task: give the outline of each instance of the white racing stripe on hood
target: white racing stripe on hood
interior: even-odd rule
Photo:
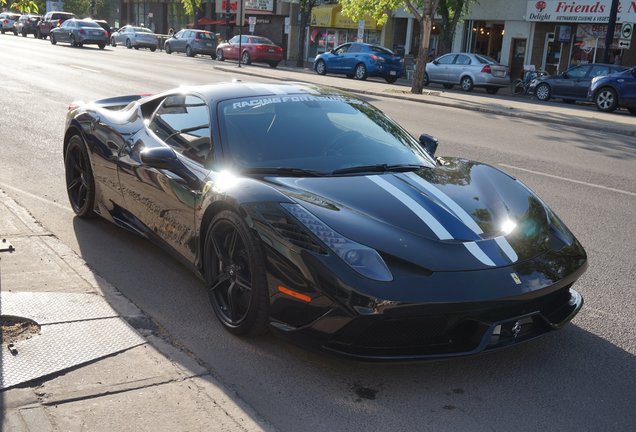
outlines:
[[[478,235],[483,233],[483,231],[472,217],[460,206],[452,199],[442,191],[412,172],[406,173],[405,174],[409,179],[417,183],[417,185],[437,198],[459,219],[470,229]],[[518,256],[512,247],[504,236],[500,236],[495,239],[497,244],[510,260],[513,263],[518,260]]]
[[[418,203],[410,197],[388,182],[380,176],[367,176],[367,178],[391,194],[406,206],[426,224],[435,234],[441,240],[446,240],[453,239],[452,235],[427,211]],[[497,266],[475,242],[464,242],[463,245],[474,257],[482,263],[489,266]]]
[[[427,225],[435,234],[439,239],[444,240],[453,239],[452,235],[427,211],[413,199],[379,176],[367,176],[368,179],[372,181],[392,195],[405,205]]]

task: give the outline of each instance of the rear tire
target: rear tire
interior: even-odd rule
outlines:
[[[389,76],[384,79],[390,84],[392,84],[396,82],[398,78],[396,77],[398,76]]]
[[[50,42],[52,45],[56,45],[57,42],[53,33],[52,35],[51,33]]]
[[[463,91],[469,92],[473,90],[474,85],[473,81],[470,77],[466,76],[460,80],[460,85]]]
[[[216,60],[220,61],[224,61],[225,59],[222,49],[218,49],[217,52],[216,56]]]
[[[27,33],[24,31],[21,32],[22,37],[27,37]]]
[[[83,218],[94,217],[95,193],[95,184],[92,169],[85,144],[79,135],[73,135],[70,139],[64,160],[65,168],[66,185],[70,203],[73,210],[78,217]]]
[[[104,50],[106,45],[106,44],[104,41],[103,43],[99,43],[98,46],[100,50]]]
[[[489,94],[496,94],[499,90],[499,88],[497,87],[486,87],[486,92]]]
[[[428,73],[425,72],[423,82],[423,86],[425,87],[429,85],[430,83],[430,82],[429,78]]]
[[[366,80],[368,75],[367,76],[367,71],[366,66],[362,63],[360,63],[355,67],[354,72],[354,77],[359,80]]]
[[[155,52],[156,51],[156,47],[151,47],[150,50],[151,52]]]
[[[249,52],[245,51],[244,51],[241,56],[241,62],[246,65],[249,65],[251,62],[251,60]]]
[[[128,38],[125,43],[126,48],[128,49],[132,49],[132,45],[130,40]]]
[[[166,54],[171,54],[172,52],[172,48],[171,50],[170,44],[166,43],[164,47]]]
[[[189,45],[186,46],[186,50],[185,52],[188,57],[194,57],[195,54],[194,53]]]
[[[117,45],[117,44],[114,38],[111,38],[110,43],[112,47],[116,47]]]
[[[269,64],[270,68],[274,68],[274,69],[278,67],[279,62],[269,62]]]

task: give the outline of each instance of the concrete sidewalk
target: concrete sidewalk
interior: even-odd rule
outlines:
[[[480,88],[469,93],[458,90],[446,90],[440,85],[432,84],[424,88],[423,94],[417,95],[410,92],[411,82],[401,78],[394,84],[388,84],[383,78],[370,78],[364,81],[346,78],[342,75],[319,75],[311,69],[280,65],[275,69],[260,65],[243,65],[239,68],[237,62],[224,61],[213,63],[215,69],[236,74],[237,78],[245,80],[264,78],[292,81],[298,81],[330,86],[351,92],[399,99],[426,104],[430,104],[530,120],[561,125],[565,128],[577,128],[636,136],[636,117],[621,108],[614,113],[602,113],[589,103],[566,104],[557,99],[547,102],[541,102],[530,96],[512,95],[508,89],[502,89],[495,95],[490,95]]]
[[[0,239],[6,239],[16,248],[14,253],[0,253],[0,314],[29,318],[39,325],[39,333],[13,343],[3,335],[0,358],[0,400],[1,416],[0,430],[13,432],[86,431],[255,431],[275,430],[243,403],[232,389],[226,388],[191,357],[163,340],[151,321],[113,287],[90,270],[82,259],[46,230],[4,192],[0,191]]]

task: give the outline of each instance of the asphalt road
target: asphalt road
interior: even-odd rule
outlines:
[[[102,221],[75,220],[66,199],[61,152],[64,116],[69,102],[123,94],[155,92],[181,84],[206,83],[230,79],[237,74],[218,71],[210,59],[121,48],[76,48],[3,34],[0,38],[0,100],[0,186],[77,253],[97,272],[147,313],[174,343],[190,353],[269,422],[282,431],[467,431],[629,431],[636,425],[636,298],[633,278],[636,273],[636,142],[630,137],[373,96],[369,99],[414,134],[429,132],[441,138],[439,153],[486,161],[521,179],[551,205],[587,248],[591,266],[576,286],[587,302],[570,326],[536,341],[478,357],[414,364],[373,364],[352,362],[305,350],[271,336],[258,339],[238,339],[223,330],[214,317],[201,283],[170,257],[142,239]]]

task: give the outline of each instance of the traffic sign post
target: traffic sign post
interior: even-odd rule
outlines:
[[[618,43],[618,48],[621,49],[630,49],[631,45],[631,39],[620,39]]]
[[[634,27],[634,23],[626,22],[622,24],[621,31],[621,39],[624,40],[631,40],[633,32]]]

